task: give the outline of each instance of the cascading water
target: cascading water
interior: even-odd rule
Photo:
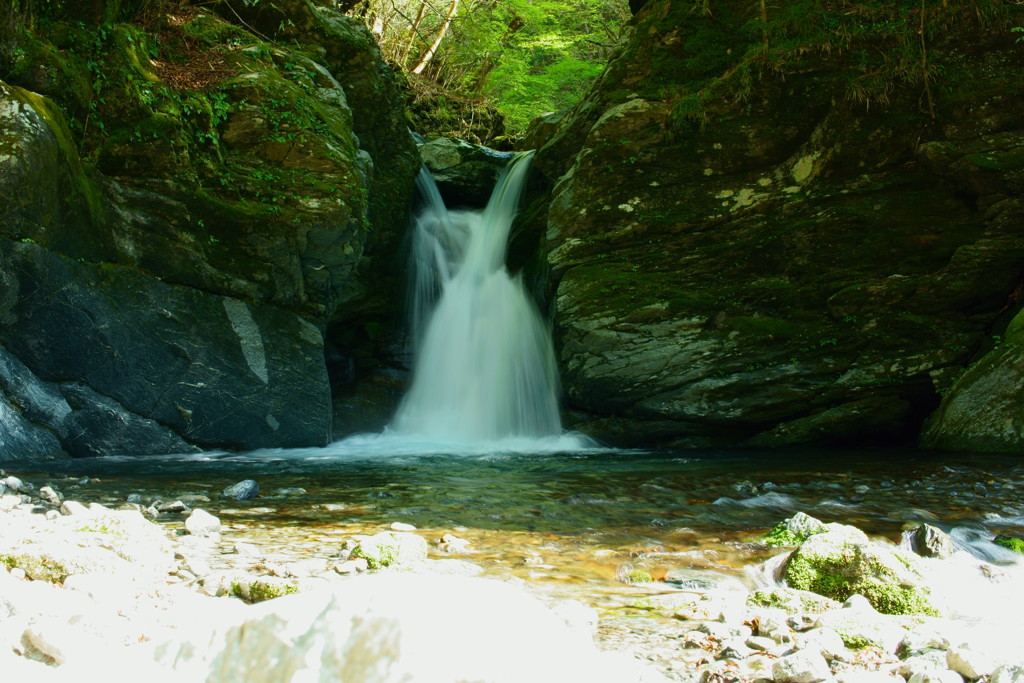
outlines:
[[[488,442],[520,437],[537,438],[560,435],[557,373],[550,335],[519,278],[508,275],[504,261],[509,233],[526,178],[532,153],[517,156],[502,174],[484,211],[448,212],[428,172],[422,172],[418,182],[427,204],[415,223],[412,249],[411,326],[416,351],[412,384],[389,427],[395,433],[451,443]]]

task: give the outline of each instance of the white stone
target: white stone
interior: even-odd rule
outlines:
[[[15,476],[11,475],[4,480],[4,484],[8,490],[9,489],[15,492],[26,493],[30,493],[34,487]]]
[[[878,613],[862,596],[854,595],[841,609],[823,613],[816,622],[816,628],[832,628],[847,642],[855,641],[860,644],[867,643],[891,653],[895,652],[906,632],[899,618]]]
[[[195,508],[184,522],[185,530],[190,534],[200,536],[208,536],[212,534],[219,534],[222,528],[220,519],[200,508]]]
[[[911,679],[915,674],[928,672],[938,669],[947,669],[945,651],[935,650],[920,653],[901,661],[895,671],[905,679]]]
[[[847,653],[847,649],[841,637],[835,630],[830,628],[820,627],[798,634],[795,641],[798,649],[816,652],[829,661],[841,657]]]
[[[772,670],[772,677],[776,683],[817,683],[828,680],[832,677],[831,672],[825,659],[817,653],[806,651],[799,651],[792,654],[784,656],[775,661]]]
[[[394,522],[389,527],[392,531],[405,532],[409,532],[414,531],[418,528],[414,525],[402,522]]]
[[[65,500],[62,504],[60,510],[64,515],[71,516],[90,516],[89,508],[77,501],[71,500]]]
[[[63,496],[49,486],[44,486],[39,489],[40,497],[50,503],[58,506],[63,500]]]
[[[349,574],[367,571],[369,567],[367,560],[364,558],[355,558],[357,559],[350,560],[340,563],[335,566],[335,571],[339,574]]]
[[[963,678],[957,673],[948,669],[932,669],[918,672],[912,675],[907,683],[963,683]]]
[[[463,553],[470,552],[469,548],[470,544],[467,540],[460,538],[449,533],[442,536],[438,541],[438,549],[447,553]]]
[[[915,627],[905,635],[900,644],[901,652],[914,653],[931,650],[947,650],[956,636],[952,631],[952,625],[947,622],[934,622],[930,621]]]
[[[10,494],[0,496],[0,511],[9,512],[15,509],[21,504],[21,500],[20,496]]]

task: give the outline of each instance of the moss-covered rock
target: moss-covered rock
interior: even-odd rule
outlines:
[[[257,603],[299,592],[298,586],[292,581],[278,577],[266,576],[255,577],[251,576],[242,576],[233,580],[231,584],[231,594],[250,603]]]
[[[1016,537],[1012,537],[1001,535],[995,538],[993,542],[996,544],[1020,554],[1024,554],[1024,539]]]
[[[836,609],[840,606],[838,602],[814,592],[782,587],[776,587],[767,589],[759,589],[751,592],[746,603],[748,607],[762,607],[782,609],[789,613],[821,613]]]
[[[800,512],[792,517],[781,522],[764,536],[763,541],[768,546],[795,546],[799,545],[813,535],[826,532],[835,526],[826,524],[804,513]]]
[[[537,127],[535,164],[553,185],[544,231],[550,293],[566,394],[585,428],[615,419],[617,428],[601,434],[622,441],[691,444],[739,442],[755,446],[913,440],[953,368],[966,364],[1019,282],[1024,249],[1018,160],[1023,122],[1010,102],[1024,96],[1005,12],[988,2],[984,22],[960,21],[960,7],[936,11],[925,35],[929,58],[944,71],[941,84],[917,73],[895,74],[906,39],[921,42],[909,11],[878,4],[866,24],[862,6],[793,4],[770,9],[765,26],[750,2],[721,2],[700,11],[692,4],[653,0],[640,12],[613,60],[585,100],[555,121]],[[836,51],[832,29],[860,22],[843,50]]]
[[[864,596],[878,612],[893,615],[918,614],[938,616],[938,608],[934,603],[915,556],[870,542],[864,533],[853,527],[834,524],[828,531],[811,535],[788,558],[783,570],[783,575],[789,587],[813,592],[841,602],[856,594]]]
[[[381,569],[393,566],[406,566],[420,562],[426,559],[427,553],[427,543],[422,537],[409,533],[382,532],[368,537],[361,538],[351,553],[351,558],[362,558],[366,560],[370,569]]]
[[[347,358],[371,356],[386,343],[382,338],[349,333],[394,317],[399,302],[396,254],[419,162],[405,122],[399,81],[382,61],[370,34],[355,21],[306,2],[274,3],[278,25],[295,27],[295,32],[257,31],[239,15],[173,3],[146,3],[145,18],[118,0],[96,0],[92,19],[79,21],[63,2],[48,3],[32,21],[17,7],[0,61],[0,193],[9,198],[0,209],[0,254],[6,261],[35,262],[18,276],[5,275],[3,342],[36,374],[49,381],[76,383],[100,396],[92,414],[101,415],[105,400],[189,443],[228,448],[325,444],[330,437],[331,413],[324,350],[326,334]],[[192,367],[194,376],[134,381],[124,392],[95,364],[117,367],[129,356],[135,364],[123,375],[140,379],[155,358],[166,368]],[[78,430],[83,442],[64,449],[77,453],[145,452],[145,446],[124,438],[114,446],[98,431]],[[196,344],[160,338],[160,325],[140,324],[150,313],[174,324],[191,317]],[[54,333],[69,320],[85,320],[99,333],[78,339],[77,353],[65,353]],[[293,415],[276,407],[275,391],[301,377],[299,391],[314,398]],[[64,302],[59,309],[38,298],[32,326],[10,327],[33,306],[24,298],[36,289]],[[168,399],[167,388],[187,386],[196,394],[189,400]],[[202,366],[207,353],[240,361]],[[237,401],[255,406],[256,412],[233,413]],[[191,300],[196,316],[177,308],[186,299]]]

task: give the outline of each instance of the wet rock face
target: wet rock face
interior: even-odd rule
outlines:
[[[597,86],[579,106],[536,133],[545,138],[534,163],[555,183],[547,216],[546,252],[564,386],[577,427],[616,443],[745,444],[760,447],[913,439],[956,368],[966,364],[1020,281],[1024,259],[1024,205],[1019,199],[1024,120],[1009,104],[1024,86],[1012,73],[1002,43],[977,53],[947,45],[932,55],[952,75],[973,73],[971,92],[951,88],[934,91],[936,121],[920,113],[917,88],[895,88],[886,108],[851,103],[841,63],[807,62],[780,77],[756,77],[738,100],[722,73],[735,73],[741,51],[715,48],[744,40],[742,3],[724,3],[707,18],[678,3],[650,0]],[[706,85],[712,94],[699,101],[687,98]]]
[[[970,451],[974,450],[1016,453],[1024,452],[1024,312],[1017,315],[1010,324],[1000,344],[971,366],[953,385],[939,408],[929,421],[922,435],[922,445],[927,448]]]
[[[62,422],[40,420],[62,438],[65,450],[77,455],[99,455],[179,452],[193,448],[190,444],[248,449],[270,444],[285,446],[326,443],[330,427],[330,399],[320,331],[291,312],[165,284],[121,266],[99,266],[71,261],[33,244],[13,244],[0,257],[3,270],[14,275],[8,283],[20,294],[1,311],[0,343],[47,382],[71,383],[61,390],[72,411]]]
[[[390,313],[398,280],[390,267],[368,268],[369,257],[393,264],[419,161],[403,120],[399,87],[364,28],[333,11],[294,1],[275,4],[305,30],[283,47],[204,10],[164,17],[160,30],[116,23],[101,29],[55,22],[52,33],[19,33],[19,56],[0,80],[0,286],[0,346],[22,366],[9,377],[25,376],[57,397],[49,403],[22,402],[14,381],[0,382],[0,419],[11,427],[0,448],[2,459],[185,451],[200,447],[245,448],[326,444],[332,420],[323,338],[337,328],[356,329]],[[221,60],[217,78],[199,87],[194,81],[207,76],[165,70],[178,39]],[[84,50],[105,78],[97,81],[74,47]],[[59,404],[67,414],[45,414]]]

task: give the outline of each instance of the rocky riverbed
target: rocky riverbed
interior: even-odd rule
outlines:
[[[0,666],[9,674],[66,681],[68,676],[102,671],[110,681],[150,676],[157,680],[292,680],[302,675],[348,681],[710,681],[957,683],[963,681],[1014,683],[1024,678],[1024,653],[1020,652],[1021,576],[1014,554],[989,542],[970,553],[962,538],[952,539],[931,526],[907,534],[907,549],[869,539],[859,529],[824,523],[799,513],[779,525],[756,555],[764,559],[738,571],[675,554],[676,569],[650,572],[651,559],[665,550],[658,547],[632,549],[634,563],[619,564],[616,592],[563,578],[550,565],[559,561],[540,532],[529,539],[479,529],[420,529],[400,521],[382,527],[339,524],[330,529],[268,528],[248,522],[261,508],[251,506],[260,485],[244,480],[214,496],[197,493],[166,501],[135,494],[115,506],[61,493],[102,488],[102,482],[54,477],[52,481],[0,474]],[[488,548],[496,537],[538,550],[502,564]],[[303,496],[303,490],[273,492],[281,496]],[[600,566],[602,552],[594,551],[590,562]],[[238,507],[247,505],[248,518],[237,517]]]

